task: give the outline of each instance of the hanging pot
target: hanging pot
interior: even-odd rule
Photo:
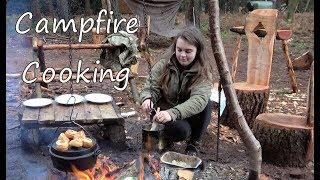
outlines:
[[[55,142],[57,141],[58,137],[53,140],[49,147],[49,151],[53,165],[56,168],[61,171],[72,171],[71,165],[75,166],[77,169],[83,171],[88,169],[93,168],[96,163],[97,157],[100,153],[101,152],[99,147],[95,138],[94,138],[80,125],[76,123],[79,126],[86,132],[86,137],[88,134],[88,136],[93,142],[93,146],[89,148],[82,148],[84,147],[77,148],[73,148],[75,147],[70,148],[66,151],[60,151],[58,150]]]

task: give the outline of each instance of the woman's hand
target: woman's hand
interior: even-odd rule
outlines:
[[[153,103],[150,99],[146,99],[142,104],[141,106],[142,112],[148,115],[149,115],[151,110],[152,107],[153,109]],[[151,104],[151,108],[150,107],[150,102]]]
[[[154,120],[159,123],[163,123],[161,124],[168,122],[172,120],[171,116],[170,115],[167,111],[161,111],[155,114],[157,115],[154,116]]]

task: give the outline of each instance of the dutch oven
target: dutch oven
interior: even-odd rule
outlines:
[[[66,151],[60,151],[58,150],[55,142],[57,141],[58,137],[56,137],[50,145],[49,147],[49,151],[53,165],[56,168],[61,171],[72,171],[71,165],[73,165],[79,170],[83,171],[88,169],[93,168],[96,163],[97,157],[100,153],[101,152],[99,147],[95,138],[94,138],[89,134],[88,138],[91,138],[93,142],[93,146],[89,148],[79,147],[81,148],[76,148],[74,147],[70,148]],[[83,128],[82,125],[81,128]]]

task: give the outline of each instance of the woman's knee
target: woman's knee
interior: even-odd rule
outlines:
[[[165,124],[164,133],[165,138],[171,140],[175,142],[184,140],[188,138],[191,134],[191,128],[188,122],[187,122],[183,120],[178,120],[180,121],[173,122],[169,122]]]

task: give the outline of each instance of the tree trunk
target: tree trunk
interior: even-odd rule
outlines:
[[[197,27],[198,28],[200,28],[200,20],[201,6],[200,1],[190,0],[187,7],[186,14],[185,12],[185,17],[186,25],[193,25]]]
[[[69,13],[69,5],[67,0],[58,0],[57,5],[58,3],[58,10],[59,8],[58,14],[59,18],[65,19],[66,22],[68,22],[71,17],[71,15]],[[62,27],[61,30],[62,32]]]
[[[280,113],[266,113],[259,115],[256,119],[253,129],[255,135],[260,142],[262,147],[263,161],[269,163],[279,166],[304,167],[307,163],[311,155],[310,151],[312,151],[313,147],[313,138],[312,134],[313,128],[307,126],[306,118],[302,116],[288,115]]]
[[[54,17],[55,15],[53,4],[52,0],[47,0],[48,14],[50,17]]]
[[[121,19],[121,15],[120,11],[119,4],[118,0],[110,0],[111,4],[111,8],[114,13],[113,15],[113,19],[121,20],[119,19]],[[126,29],[125,28],[124,23],[121,23],[119,29],[120,30]]]
[[[89,16],[92,15],[92,10],[90,4],[90,0],[85,0],[85,15]]]
[[[39,4],[39,0],[32,0],[32,10],[33,18],[32,18],[34,22],[36,22],[40,20],[41,18],[41,13]]]
[[[293,29],[292,26],[293,28],[294,16],[295,12],[299,4],[300,0],[290,0],[292,1],[288,1],[288,10],[287,12],[286,19],[290,24],[291,22],[291,29]]]
[[[106,0],[101,0],[101,5],[103,9],[107,9],[107,7]]]
[[[246,121],[250,128],[252,128],[254,122],[256,117],[260,114],[265,112],[266,110],[268,100],[269,96],[269,87],[267,86],[255,85],[249,85],[245,83],[233,83],[234,87],[236,91],[239,104],[246,120]],[[221,123],[230,127],[231,128],[236,128],[234,119],[232,112],[232,108],[228,102],[226,108],[221,117]]]
[[[261,151],[261,146],[254,136],[246,122],[238,101],[235,90],[232,84],[231,74],[230,73],[223,46],[220,33],[219,12],[219,7],[218,0],[209,0],[209,22],[211,34],[211,43],[214,55],[221,80],[223,88],[227,101],[229,101],[231,107],[233,111],[232,114],[235,114],[236,120],[236,124],[237,130],[248,152],[250,165],[249,166],[250,171],[249,175],[249,179],[258,179],[258,176],[261,171],[261,158],[262,160]]]

